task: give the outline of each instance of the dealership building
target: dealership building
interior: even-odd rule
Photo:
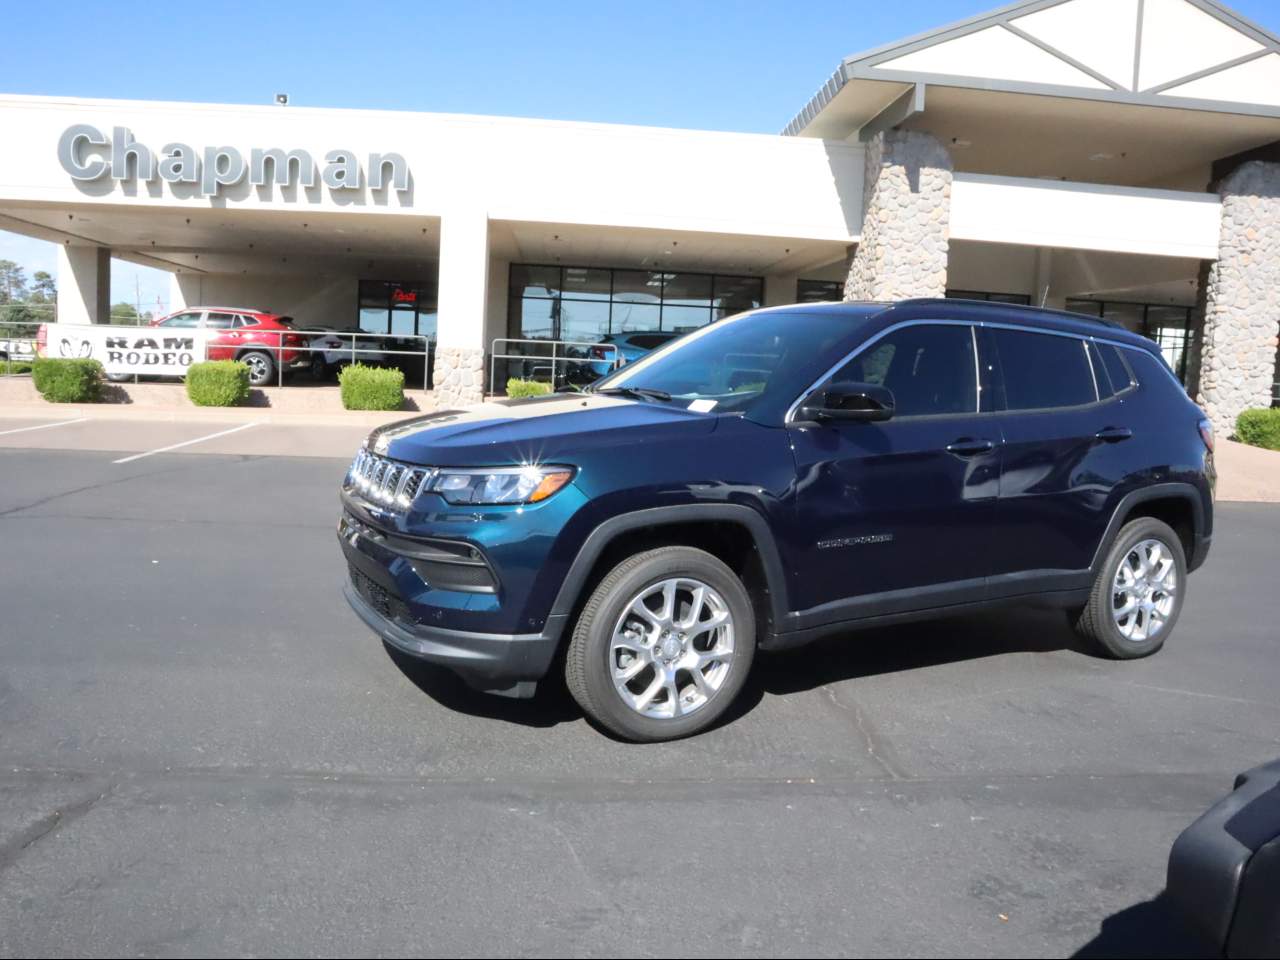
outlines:
[[[777,136],[464,115],[0,95],[0,228],[59,243],[59,320],[105,322],[113,256],[171,272],[171,308],[228,303],[284,313],[310,324],[432,337],[434,391],[447,404],[480,399],[489,378],[488,359],[501,339],[591,342],[611,333],[689,330],[752,306],[819,300],[957,296],[1042,305],[1099,315],[1151,336],[1222,430],[1241,409],[1272,403],[1280,322],[1280,40],[1213,0],[1031,0],[845,59]]]

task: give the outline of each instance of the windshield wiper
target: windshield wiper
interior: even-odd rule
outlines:
[[[666,402],[672,399],[671,394],[665,391],[651,388],[618,386],[593,390],[592,392],[602,395],[617,395],[630,396],[642,399],[658,400]]]

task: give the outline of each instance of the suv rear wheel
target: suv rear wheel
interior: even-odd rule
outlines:
[[[248,351],[236,358],[249,367],[249,376],[250,384],[254,386],[263,386],[269,384],[273,379],[275,372],[273,359],[269,354],[263,351]]]
[[[1117,659],[1132,659],[1147,656],[1159,650],[1176,623],[1184,600],[1186,580],[1186,560],[1181,540],[1169,526],[1154,518],[1144,517],[1131,521],[1122,528],[1094,583],[1091,596],[1076,622],[1077,631],[1096,645],[1104,655]]]
[[[588,717],[620,737],[640,743],[667,740],[697,733],[714,723],[736,697],[750,669],[755,649],[755,624],[751,602],[739,578],[722,561],[704,551],[688,547],[665,547],[636,554],[617,565],[600,583],[586,603],[569,644],[565,665],[567,687]]]

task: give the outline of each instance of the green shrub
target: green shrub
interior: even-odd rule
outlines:
[[[1250,409],[1244,411],[1238,416],[1236,424],[1236,436],[1241,442],[1251,445],[1273,450],[1280,450],[1280,409]]]
[[[238,405],[248,397],[250,386],[249,366],[241,361],[220,360],[194,363],[189,367],[186,378],[186,393],[194,405],[224,407]]]
[[[103,367],[98,361],[90,359],[38,358],[33,363],[32,374],[35,387],[47,401],[55,403],[72,403],[95,402],[99,399]]]
[[[373,410],[388,411],[400,409],[403,403],[404,373],[398,369],[374,367],[359,363],[346,365],[339,373],[340,391],[344,408],[351,410]]]
[[[9,375],[30,373],[32,370],[32,362],[25,360],[0,360],[0,375]]]
[[[552,393],[552,388],[550,384],[543,382],[516,378],[512,378],[507,381],[506,390],[508,398],[520,398],[541,396]]]

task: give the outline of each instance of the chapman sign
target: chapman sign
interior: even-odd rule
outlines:
[[[66,129],[59,139],[57,152],[60,164],[75,181],[90,182],[109,178],[115,181],[159,181],[196,187],[203,196],[213,197],[222,189],[246,181],[257,188],[274,184],[283,187],[299,185],[310,190],[320,181],[332,191],[393,190],[402,194],[410,189],[409,165],[399,153],[370,153],[365,167],[353,151],[338,148],[325,154],[322,168],[306,149],[250,148],[247,159],[237,147],[208,145],[201,150],[182,142],[167,143],[157,152],[134,139],[128,128],[116,126],[109,137],[93,125],[77,124]]]
[[[135,327],[114,327],[108,324],[79,324],[53,323],[45,327],[44,355],[49,357],[94,359],[102,363],[105,373],[112,375],[140,374],[144,375],[185,376],[192,363],[205,360],[208,332],[201,329],[174,329]]]

